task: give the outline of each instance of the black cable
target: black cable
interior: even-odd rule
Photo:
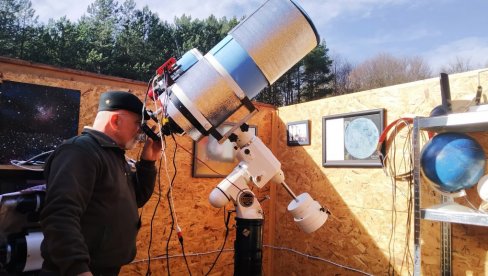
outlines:
[[[175,138],[173,134],[172,133],[172,137],[175,143],[175,149],[173,159],[173,165],[175,170],[175,174],[173,180],[171,181],[170,188],[167,195],[168,197],[168,201],[171,213],[172,221],[172,231],[174,227],[174,222],[172,206],[169,197],[171,196],[173,187],[174,187],[174,180],[176,176],[177,171],[176,164],[176,153],[178,145]],[[186,256],[185,250],[184,247],[184,240],[182,235],[178,235],[178,239],[180,243],[182,250],[182,252],[187,269],[190,276],[192,275]],[[170,252],[167,252],[167,257],[169,253]],[[168,268],[168,272],[169,274],[169,270]],[[170,236],[171,238],[171,233]],[[169,238],[168,241],[170,240]],[[168,266],[169,268],[169,263]]]
[[[152,242],[153,224],[153,223],[157,209],[161,200],[161,179],[160,174],[162,163],[162,156],[161,156],[159,164],[159,168],[157,176],[158,176],[158,187],[159,191],[158,196],[158,200],[155,207],[151,218],[150,225],[150,237],[147,254],[148,256],[148,268],[147,266],[146,276],[147,276],[151,275],[150,264],[151,261],[150,250]]]
[[[153,75],[148,82],[147,89],[146,87],[146,92],[144,98],[143,105],[143,109],[141,111],[141,116],[142,116],[141,120],[141,124],[142,124],[144,120],[145,114],[144,114],[146,110],[146,104],[149,91],[152,85],[152,83],[156,75]]]
[[[223,214],[224,226],[226,223],[226,216],[225,218],[226,211],[226,207],[224,204],[223,210]]]
[[[186,256],[184,248],[183,239],[183,237],[181,236],[179,236],[179,240],[182,250],[182,252],[184,259],[189,275],[191,276],[192,274],[190,269],[189,266]]]
[[[174,220],[173,211],[171,203],[171,197],[170,199],[171,194],[171,190],[175,179],[177,174],[176,158],[176,154],[178,146],[178,145],[175,138],[173,134],[171,134],[172,137],[175,143],[173,158],[174,174],[172,179],[169,185],[167,194],[168,204],[170,212],[172,222],[171,223],[170,233],[167,240],[166,247],[166,254],[167,272],[168,276],[170,275],[169,254],[169,244],[174,228],[175,221]]]
[[[227,238],[229,233],[229,229],[228,224],[230,220],[230,214],[236,211],[230,210],[232,211],[228,211],[227,216],[227,221],[224,221],[225,223],[226,230],[224,240],[221,248],[220,251],[217,256],[209,270],[205,275],[205,276],[209,275],[212,270],[217,262],[221,254],[222,253],[226,243]]]
[[[162,157],[161,156],[160,161],[159,168],[157,176],[158,178],[158,187],[159,191],[158,200],[154,209],[153,214],[151,218],[150,225],[150,238],[147,252],[148,258],[148,266],[146,271],[146,275],[151,275],[150,263],[151,261],[150,253],[150,249],[152,244],[153,222],[161,199],[161,186],[160,173],[162,161]],[[144,113],[148,95],[150,88],[152,85],[153,80],[156,76],[157,75],[153,75],[148,82],[143,104],[143,108],[141,112],[142,117],[141,121],[145,120],[144,119]]]
[[[158,207],[161,200],[162,193],[161,192],[161,176],[160,178],[161,173],[162,161],[163,156],[161,156],[159,164],[158,177],[158,200],[154,209],[150,224],[150,237],[147,254],[148,256],[148,265],[146,273],[147,276],[151,275],[151,271],[150,267],[151,263],[151,259],[150,250],[152,243],[153,224],[156,212]],[[150,79],[148,83],[144,99],[143,105],[142,116],[142,120],[144,120],[144,113],[148,96],[149,91],[157,75],[155,73]],[[166,142],[163,135],[161,134],[162,139],[162,143],[164,148],[166,148]],[[171,215],[173,223],[172,230],[174,225],[174,220],[173,215],[171,211]],[[166,250],[168,260],[168,244]],[[169,261],[167,261],[168,265],[168,276],[169,274]],[[167,72],[165,71],[164,77],[167,77]],[[175,169],[175,177],[176,175],[176,166],[174,163]],[[174,176],[171,184],[171,186],[174,180]],[[176,153],[176,147],[175,149],[175,155]],[[169,209],[171,210],[171,205]],[[152,92],[155,93],[155,91]]]

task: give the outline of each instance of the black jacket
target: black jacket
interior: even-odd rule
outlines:
[[[44,260],[43,268],[64,275],[75,275],[85,271],[119,267],[132,261],[136,253],[136,238],[139,226],[138,207],[142,207],[149,199],[153,191],[156,175],[155,162],[141,160],[136,165],[136,173],[132,172],[131,168],[125,159],[124,150],[120,149],[114,141],[101,132],[85,128],[81,135],[71,138],[58,147],[48,160],[45,169],[47,184],[46,201],[41,213],[41,224],[44,236],[41,249]]]

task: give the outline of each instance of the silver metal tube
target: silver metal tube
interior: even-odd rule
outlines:
[[[298,202],[297,196],[295,194],[285,182],[281,182],[281,184],[292,198],[296,201]]]

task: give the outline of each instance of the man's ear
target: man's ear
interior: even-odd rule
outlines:
[[[119,129],[120,123],[120,116],[117,114],[115,113],[110,116],[110,120],[109,121],[112,129],[117,130]]]

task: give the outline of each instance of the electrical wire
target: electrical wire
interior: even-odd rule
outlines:
[[[263,247],[271,248],[273,249],[287,251],[306,257],[310,259],[317,260],[337,266],[347,270],[356,272],[364,275],[373,276],[373,274],[370,274],[366,272],[344,265],[339,264],[335,262],[320,257],[307,254],[301,252],[294,249],[283,247],[268,245],[264,245]]]
[[[216,249],[218,250],[214,250],[205,252],[199,252],[186,254],[187,257],[198,257],[212,254],[217,253],[221,251],[220,249]],[[175,254],[177,255],[172,255],[168,256],[164,255],[159,255],[152,258],[150,258],[154,261],[155,260],[159,260],[168,258],[172,258],[183,257],[183,255],[181,254]],[[133,264],[134,264],[146,262],[149,260],[147,259],[142,259],[138,260],[135,260],[130,263]],[[234,252],[234,248],[226,248],[222,251],[225,252]]]
[[[225,175],[220,173],[215,170],[211,167],[204,161],[197,157],[195,157],[197,161],[202,163],[202,164],[208,168],[213,172],[220,176],[227,176]],[[241,193],[245,191],[242,189],[234,183],[227,178],[229,177],[226,177],[225,180],[227,181],[233,186],[241,192]],[[192,152],[188,150],[179,144],[177,145],[184,150],[184,151],[193,156]]]
[[[392,262],[392,257],[395,253],[394,244],[392,249],[392,242],[395,238],[396,226],[396,218],[397,220],[396,211],[396,181],[393,177],[392,181],[395,182],[391,185],[392,191],[392,197],[391,220],[391,227],[392,227],[389,239],[389,243],[388,248],[389,252],[388,269],[388,275],[395,275],[395,258],[393,258],[393,265]],[[396,175],[396,141],[394,138],[392,147],[393,151],[393,157],[392,155],[393,162],[391,162],[390,170],[394,173],[391,175]],[[394,133],[396,137],[398,130],[395,124]]]
[[[169,251],[169,242],[171,238],[175,225],[177,230],[178,239],[181,246],[182,252],[187,270],[190,276],[192,275],[191,270],[189,266],[188,261],[186,257],[184,245],[184,241],[181,229],[177,221],[177,218],[174,206],[174,202],[172,193],[174,186],[174,181],[177,175],[176,156],[178,145],[174,136],[174,134],[170,134],[173,139],[175,146],[173,157],[173,164],[175,173],[170,183],[167,194],[168,203],[172,219],[172,223],[169,237],[168,238],[166,246],[166,255],[169,255],[168,249]],[[167,258],[167,266],[168,276],[170,273],[169,258]]]
[[[206,276],[209,275],[212,270],[213,269],[225,247],[225,246],[229,232],[229,228],[228,225],[230,218],[230,214],[235,211],[232,210],[227,212],[227,219],[228,220],[224,221],[226,229],[226,230],[223,243],[221,247],[220,251],[217,256],[210,268],[208,272],[204,275]]]
[[[352,267],[340,264],[336,262],[320,257],[304,253],[294,249],[285,247],[264,244],[263,247],[268,248],[275,250],[286,251],[302,256],[306,257],[310,259],[319,261],[336,266],[342,268],[346,270],[356,272],[365,275],[372,276],[373,274],[368,273]],[[222,249],[203,252],[199,252],[186,254],[186,256],[191,257],[198,257],[217,253],[228,252],[234,252],[235,248],[226,248]],[[183,257],[183,255],[172,255],[170,256],[163,255],[157,256],[152,258],[152,260],[159,260],[167,258],[172,258]],[[139,260],[135,260],[130,263],[132,264],[142,263],[149,261],[146,259],[141,259]]]
[[[54,150],[50,150],[50,151],[43,152],[29,159],[24,161],[22,160],[11,160],[10,162],[11,164],[20,168],[32,171],[43,171],[43,169],[32,168],[24,166],[25,165],[31,164],[33,165],[40,166],[44,165],[45,162],[43,161],[32,161],[42,156],[50,154],[55,151]]]
[[[150,223],[150,235],[148,248],[147,252],[148,258],[148,264],[146,272],[146,276],[147,276],[151,275],[150,262],[151,258],[150,255],[150,251],[152,243],[153,228],[153,224],[154,220],[159,204],[161,200],[161,184],[160,173],[162,160],[162,156],[160,159],[159,165],[158,176],[158,188],[159,192],[158,199],[153,212]]]
[[[225,246],[228,235],[229,229],[228,227],[229,217],[226,222],[224,217],[224,222],[226,227],[226,231],[223,244],[219,253],[214,262],[209,270],[206,275],[211,272],[213,268],[218,260]],[[172,193],[173,183],[174,177],[171,182],[170,187],[167,194],[171,215],[173,212],[173,208],[171,203],[172,201]],[[176,138],[172,135],[175,145],[175,152],[178,147],[182,149],[186,152],[192,155],[192,153],[184,147],[177,143]],[[181,237],[180,242],[182,248],[183,254],[188,271],[191,276],[191,273],[186,257],[183,244],[183,240]],[[167,241],[166,248],[166,256],[169,256],[168,248],[170,239],[171,239],[173,228],[174,230],[174,222],[173,222],[171,227],[170,234]],[[197,160],[209,168],[212,172],[218,173],[201,159],[197,158]],[[230,180],[226,178],[230,183],[240,191],[243,192],[243,190]],[[167,257],[167,262],[168,272],[169,274],[169,260]],[[228,211],[228,216],[235,211]],[[176,172],[176,165],[177,164],[173,163],[173,164]],[[174,220],[173,215],[172,216],[172,222]],[[173,160],[175,163],[175,155]],[[179,228],[178,224],[176,228]],[[224,213],[225,215],[225,208]]]
[[[388,250],[389,254],[388,271],[388,275],[395,275],[396,258],[392,257],[396,254],[395,242],[396,238],[397,212],[397,192],[401,192],[406,197],[407,203],[407,221],[406,225],[407,229],[405,236],[405,244],[400,271],[400,275],[406,265],[410,276],[410,267],[413,262],[410,250],[411,223],[413,208],[413,195],[412,191],[413,185],[413,155],[411,138],[412,128],[412,118],[402,118],[395,121],[387,127],[386,131],[381,136],[383,141],[386,140],[386,153],[382,161],[385,172],[391,178],[391,194],[392,198],[391,217],[391,232],[389,237]],[[407,132],[403,145],[403,151],[399,162],[397,159],[397,141],[400,131],[405,127]],[[406,194],[399,189],[398,181],[406,181],[408,184],[408,193]],[[388,130],[393,130],[388,139],[386,139]]]
[[[150,260],[151,260],[150,250],[152,245],[153,227],[154,219],[159,205],[161,200],[161,173],[162,157],[161,155],[159,162],[159,167],[157,175],[158,183],[158,190],[159,190],[157,203],[156,203],[150,222],[150,236],[147,253],[148,257],[148,264],[146,272],[146,276],[148,276],[152,274],[150,266],[151,266]],[[143,107],[141,117],[142,115],[141,122],[141,126],[144,122],[144,113],[146,109],[145,107],[146,105],[148,94],[150,89],[150,85],[153,85],[153,80],[155,79],[156,75],[154,75],[148,83],[148,86],[146,91],[145,98],[143,103]],[[162,140],[161,142],[163,147],[161,151],[164,151],[164,141]],[[146,137],[146,139],[151,139],[148,137]]]
[[[141,112],[141,126],[144,122],[145,118],[146,105],[148,94],[150,90],[151,87],[153,87],[153,81],[155,80],[156,76],[157,75],[153,75],[149,81],[148,82],[144,99],[143,104],[143,106]]]
[[[413,147],[412,136],[413,128],[409,124],[406,140],[409,143],[404,143],[403,157],[408,156],[408,159],[405,163],[405,171],[410,171],[410,176],[406,180],[408,183],[407,209],[407,218],[405,238],[406,244],[405,243],[404,253],[402,257],[402,261],[400,269],[400,275],[402,274],[404,265],[407,267],[407,272],[410,276],[411,274],[410,268],[414,265],[413,257],[410,250],[410,243],[411,231],[412,225],[411,225],[413,213],[413,189],[414,185],[413,180],[413,170],[414,165],[413,152]],[[408,154],[404,154],[407,152]]]
[[[170,231],[166,244],[166,256],[169,256],[169,243],[174,229],[175,223],[172,206],[171,201],[171,188],[173,184],[177,174],[176,158],[176,154],[178,146],[177,147],[176,141],[174,137],[174,135],[172,135],[173,139],[175,142],[175,147],[174,149],[173,158],[174,174],[169,185],[168,190],[166,196],[168,201],[168,205],[170,210],[171,220],[171,224]],[[167,267],[167,272],[168,276],[170,275],[170,269],[169,258],[166,259]]]
[[[189,275],[191,276],[192,274],[188,264],[187,258],[185,254],[184,245],[183,238],[179,239],[181,246],[182,250],[182,254],[188,271]]]
[[[160,118],[156,118],[158,130],[162,145],[163,145],[162,158],[164,157],[166,174],[169,185],[168,190],[166,195],[168,202],[171,218],[171,228],[166,247],[166,256],[169,256],[169,242],[172,236],[173,231],[176,225],[178,237],[189,274],[191,275],[191,271],[188,264],[185,254],[183,239],[174,206],[174,202],[172,192],[174,185],[174,181],[177,173],[176,160],[176,153],[178,145],[174,136],[173,133],[170,133],[175,143],[175,151],[173,157],[173,163],[175,174],[171,181],[170,179],[168,169],[168,161],[166,155],[166,146],[161,124],[165,123],[168,116],[167,111],[167,107],[169,100],[169,95],[170,91],[166,89],[169,82],[169,74],[167,71],[163,71],[159,85],[164,87],[162,95],[156,95],[155,90],[155,85],[158,80],[155,75],[149,82],[144,103],[144,111],[148,93],[151,87],[153,89],[152,98],[154,106],[156,116],[160,113],[162,114]],[[159,109],[157,103],[157,97],[160,96],[161,109]],[[169,260],[167,260],[167,270],[169,276],[170,274],[170,269]],[[160,189],[159,193],[159,199],[162,194]],[[152,230],[152,223],[151,225],[151,232]],[[161,162],[160,164],[160,170],[161,168]],[[157,111],[161,110],[161,112]]]

